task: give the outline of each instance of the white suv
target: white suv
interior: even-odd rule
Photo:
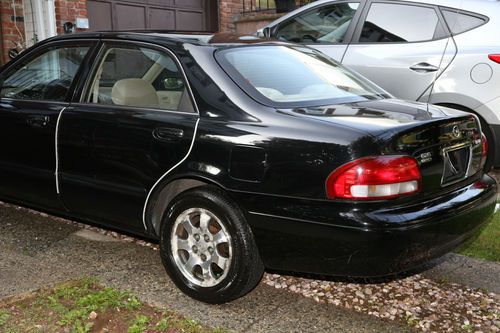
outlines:
[[[362,74],[399,98],[431,103],[473,112],[480,116],[484,132],[488,140],[491,154],[488,163],[500,167],[500,45],[500,2],[484,0],[435,0],[405,1],[367,0],[320,0],[291,12],[258,31],[259,35],[305,44],[315,48]]]

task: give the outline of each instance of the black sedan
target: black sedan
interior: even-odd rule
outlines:
[[[158,33],[97,33],[59,37],[37,44],[0,71],[0,198],[67,217],[124,231],[160,241],[162,261],[174,282],[189,296],[208,303],[222,303],[240,297],[256,286],[265,269],[360,277],[396,274],[443,254],[472,237],[494,211],[497,183],[482,171],[488,145],[473,114],[395,99],[379,88],[313,49],[276,41],[217,36],[204,42],[189,36],[175,36]]]

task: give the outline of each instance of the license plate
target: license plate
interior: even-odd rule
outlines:
[[[443,149],[443,161],[444,163],[443,168],[442,185],[446,185],[466,178],[468,173],[469,168],[471,159],[471,145],[456,147],[451,147]]]

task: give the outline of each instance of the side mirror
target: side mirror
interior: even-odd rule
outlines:
[[[267,38],[271,38],[271,34],[272,32],[270,27],[265,27],[262,31],[263,36]]]

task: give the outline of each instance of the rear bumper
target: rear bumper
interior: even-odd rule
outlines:
[[[485,175],[480,182],[444,195],[419,203],[395,205],[389,208],[372,207],[377,204],[348,205],[329,202],[315,202],[286,198],[278,198],[271,200],[253,195],[240,194],[236,196],[242,206],[248,209],[247,217],[251,226],[262,258],[266,267],[270,269],[330,275],[363,277],[389,275],[410,269],[426,261],[439,256],[455,248],[477,233],[494,211],[497,186],[493,179]]]

